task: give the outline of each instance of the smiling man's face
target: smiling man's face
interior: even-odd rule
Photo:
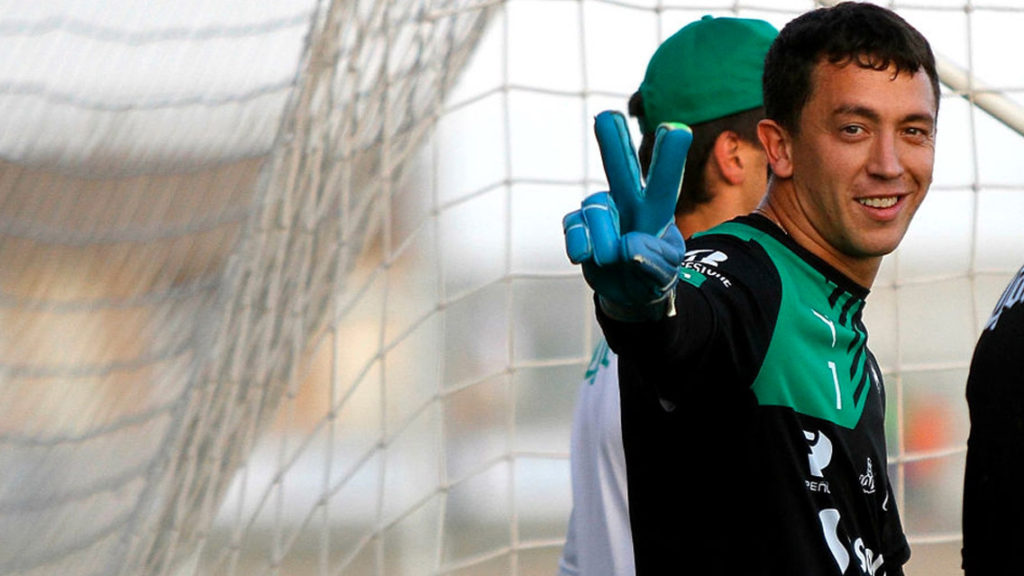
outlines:
[[[796,227],[810,250],[841,270],[858,266],[858,260],[877,261],[897,247],[931,184],[934,161],[936,116],[936,96],[926,73],[895,73],[895,68],[876,70],[849,63],[838,65],[822,61],[813,72],[813,91],[799,118],[798,130],[788,138],[788,164],[780,175],[790,177],[791,209],[786,219]]]

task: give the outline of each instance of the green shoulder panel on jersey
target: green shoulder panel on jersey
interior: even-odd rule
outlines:
[[[766,355],[752,388],[760,404],[790,407],[799,413],[826,420],[847,428],[855,428],[863,411],[874,374],[870,372],[866,344],[867,336],[859,319],[865,301],[845,290],[768,233],[740,223],[728,223],[713,229],[717,233],[724,233],[759,244],[770,256],[779,274],[782,287],[779,314]]]
[[[680,280],[698,288],[708,279],[705,275],[695,270],[686,268],[680,268],[679,271],[678,276]]]

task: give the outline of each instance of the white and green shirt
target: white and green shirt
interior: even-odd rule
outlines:
[[[602,339],[596,348],[579,391],[573,422],[570,451],[571,479],[573,506],[559,567],[559,576],[631,576],[635,575],[628,509],[626,466],[622,438],[619,395],[618,365],[616,356]]]

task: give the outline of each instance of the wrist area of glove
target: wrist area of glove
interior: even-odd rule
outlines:
[[[645,304],[622,304],[598,294],[596,296],[597,304],[605,315],[616,321],[633,323],[657,321],[667,317],[675,316],[676,312],[675,303],[675,289],[674,284],[662,298]]]

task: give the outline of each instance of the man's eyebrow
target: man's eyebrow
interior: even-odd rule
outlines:
[[[920,113],[912,114],[905,117],[903,120],[904,123],[911,122],[918,122],[925,123],[931,126],[935,124],[935,118],[932,114]]]
[[[880,116],[878,112],[871,108],[859,105],[842,105],[833,110],[833,116],[848,115],[859,116],[875,122],[880,121]],[[934,125],[935,119],[931,113],[911,113],[901,119],[901,123],[914,122],[922,122],[930,125]]]
[[[863,117],[876,122],[880,120],[880,115],[874,110],[865,106],[855,105],[842,105],[833,110],[833,116],[846,115],[851,115]]]

